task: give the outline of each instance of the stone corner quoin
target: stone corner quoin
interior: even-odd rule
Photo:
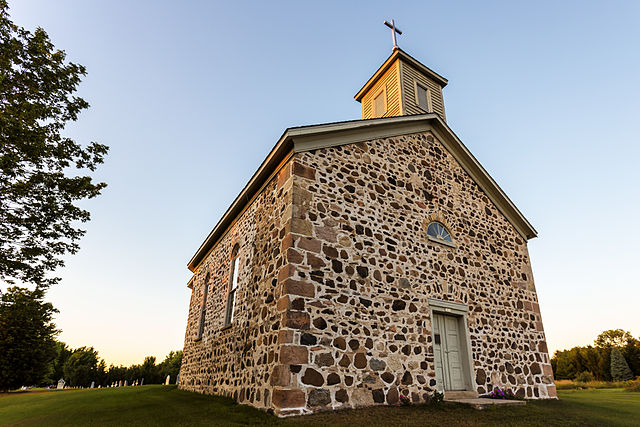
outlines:
[[[295,153],[287,160],[230,226],[195,270],[180,378],[180,389],[225,396],[285,416],[325,410],[397,403],[401,393],[415,402],[427,402],[436,389],[463,389],[483,394],[503,386],[526,398],[556,398],[555,387],[526,242],[434,134],[428,131]],[[235,307],[230,327],[224,324],[229,299],[232,249],[239,245]],[[435,220],[444,225],[450,233],[454,244],[444,245],[427,237],[426,226]],[[447,313],[448,302],[464,312]]]

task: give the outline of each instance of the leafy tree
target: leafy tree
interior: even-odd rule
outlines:
[[[81,347],[74,350],[67,360],[64,365],[64,374],[66,379],[70,386],[80,386],[85,387],[89,386],[91,382],[97,380],[98,368],[98,352],[93,349],[93,347]]]
[[[632,338],[626,342],[628,343],[621,350],[623,355],[635,377],[640,376],[640,341],[634,338]]]
[[[56,352],[56,356],[52,362],[52,366],[48,378],[47,382],[52,384],[57,382],[59,379],[64,378],[64,373],[63,369],[65,363],[73,351],[63,342],[56,341],[55,344]]]
[[[594,377],[592,373],[588,371],[585,371],[578,374],[575,379],[576,382],[589,382],[594,381]]]
[[[97,367],[96,377],[95,382],[96,380],[96,385],[106,385],[107,383],[107,374],[108,376],[106,362],[102,359],[101,359]]]
[[[67,253],[75,253],[79,248],[77,241],[85,233],[73,224],[90,220],[89,212],[74,205],[76,201],[97,196],[106,184],[94,182],[90,176],[82,174],[96,169],[108,151],[107,146],[93,142],[84,147],[62,134],[66,123],[77,120],[80,112],[89,106],[85,100],[74,95],[82,76],[86,74],[85,66],[65,61],[65,52],[55,49],[47,34],[41,27],[32,33],[14,24],[9,18],[7,0],[0,0],[0,279],[10,284],[18,282],[47,286],[57,282],[58,278],[47,277],[46,273],[64,265],[62,256]],[[73,175],[76,169],[80,174]]]
[[[622,329],[617,329],[613,330],[607,330],[599,334],[595,341],[595,346],[605,348],[616,347],[622,347],[626,345],[629,340],[633,340],[632,336],[629,332]]]
[[[39,385],[46,381],[56,354],[56,346],[54,338],[58,332],[52,322],[52,316],[57,310],[49,303],[43,302],[44,296],[44,290],[38,287],[33,291],[25,288],[11,287],[0,297],[0,390],[8,390],[17,388],[23,385]]]
[[[159,365],[160,371],[160,382],[164,381],[167,375],[171,376],[172,381],[175,381],[180,369],[182,360],[183,353],[180,349],[179,351],[171,351],[166,357],[163,362]]]
[[[152,356],[147,356],[137,372],[131,374],[136,378],[145,378],[145,383],[157,383],[160,377],[159,367],[156,364],[156,357]],[[131,380],[135,380],[132,377]]]
[[[123,366],[118,366],[110,365],[107,374],[107,381],[102,385],[109,385],[115,382],[126,379],[127,369]]]
[[[596,346],[575,347],[571,349],[556,352],[551,361],[556,379],[575,379],[581,372],[591,372],[596,380],[605,381],[611,381],[612,348],[618,348],[634,376],[640,376],[640,342],[632,337],[630,333],[621,329],[603,331],[595,340]]]
[[[614,381],[624,381],[634,379],[633,374],[619,349],[617,347],[613,347],[611,351],[611,376]]]

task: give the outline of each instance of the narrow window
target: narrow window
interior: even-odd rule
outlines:
[[[418,106],[422,109],[427,112],[432,112],[431,97],[431,93],[429,89],[424,87],[416,82],[415,88],[416,94],[416,102]]]
[[[227,304],[225,320],[225,326],[229,325],[232,323],[235,312],[236,294],[238,283],[239,264],[238,259],[239,246],[236,244],[232,251],[231,260],[231,265],[230,269],[231,273],[229,280],[229,290],[227,298]]]
[[[374,117],[377,118],[382,117],[386,112],[386,102],[385,95],[386,97],[386,92],[387,91],[383,90],[374,98],[373,104],[374,110]]]
[[[199,320],[198,326],[195,339],[200,340],[203,335],[205,322],[206,312],[206,307],[208,292],[210,277],[210,273],[207,273],[203,286]]]

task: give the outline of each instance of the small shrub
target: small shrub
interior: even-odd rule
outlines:
[[[625,388],[626,390],[636,392],[640,392],[640,377],[639,377],[634,381],[630,381],[628,385]]]
[[[505,388],[501,389],[499,388],[495,388],[492,392],[485,396],[488,398],[493,399],[516,400],[522,400],[522,399],[518,397],[513,393],[511,389],[507,389]]]
[[[435,391],[431,398],[430,403],[432,405],[436,406],[441,404],[444,400],[444,393],[437,391]]]
[[[579,384],[571,380],[554,380],[557,390],[571,390],[575,389],[582,388]]]
[[[626,388],[633,387],[634,381],[619,381],[615,382],[609,381],[600,381],[578,382],[570,380],[556,380],[555,383],[558,390],[590,389],[597,389],[620,388]]]
[[[398,404],[398,406],[409,406],[411,405],[411,401],[409,397],[402,394],[400,394]]]
[[[588,371],[585,371],[578,374],[575,379],[576,382],[585,383],[594,381],[594,377],[592,373]]]

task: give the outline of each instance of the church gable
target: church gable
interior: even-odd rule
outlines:
[[[475,181],[431,131],[416,133],[331,147],[295,154],[294,161],[301,166],[314,172],[315,185],[298,176],[294,177],[294,201],[305,201],[294,207],[294,221],[298,220],[308,212],[316,220],[303,228],[310,229],[317,225],[323,235],[335,236],[335,242],[341,234],[337,230],[344,224],[351,223],[341,237],[347,243],[347,237],[362,234],[362,229],[378,229],[378,239],[383,243],[386,238],[406,242],[407,248],[417,257],[432,258],[431,248],[441,247],[427,239],[427,226],[434,221],[444,224],[451,233],[456,248],[471,247],[487,254],[484,258],[498,254],[496,248],[500,247],[500,257],[506,251],[514,252],[515,259],[509,260],[510,270],[508,276],[521,284],[523,275],[531,278],[525,240]],[[322,217],[333,226],[322,223]],[[469,257],[480,257],[475,253]]]

